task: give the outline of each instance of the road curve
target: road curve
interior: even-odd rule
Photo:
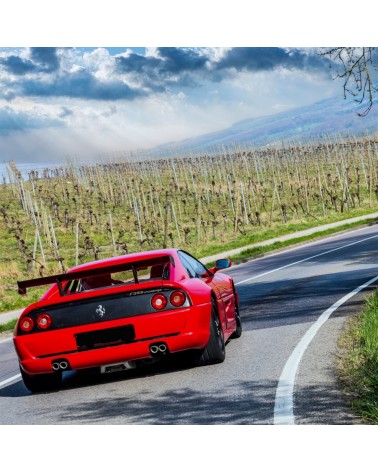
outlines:
[[[228,342],[226,361],[219,365],[191,368],[181,364],[179,359],[158,367],[107,376],[66,373],[62,389],[58,392],[36,395],[31,395],[19,379],[16,358],[11,341],[0,342],[0,424],[146,424],[230,424],[273,425],[275,421],[275,406],[279,382],[288,360],[306,334],[326,311],[352,291],[378,276],[378,225],[363,228],[241,264],[227,270],[234,278],[240,298],[244,332],[242,338]],[[358,422],[348,407],[337,383],[334,368],[336,342],[346,319],[360,309],[367,292],[378,286],[376,280],[367,287],[354,294],[329,314],[301,354],[295,373],[292,396],[293,404],[293,422],[297,424],[354,424]]]

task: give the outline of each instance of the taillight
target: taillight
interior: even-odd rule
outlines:
[[[163,309],[166,307],[167,303],[167,299],[164,295],[160,294],[156,294],[152,297],[151,302],[151,304],[154,309],[159,310]]]
[[[186,297],[184,293],[179,291],[175,291],[171,293],[170,298],[170,302],[174,307],[178,307],[182,306],[185,302],[186,301]]]
[[[20,329],[24,332],[29,332],[33,330],[34,326],[34,321],[31,317],[25,316],[20,320],[19,325]]]
[[[43,313],[38,316],[36,321],[39,328],[44,330],[48,329],[51,325],[52,321],[50,315],[46,313]]]

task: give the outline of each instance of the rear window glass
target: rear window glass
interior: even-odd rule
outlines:
[[[117,285],[140,283],[156,280],[170,280],[171,263],[168,261],[157,260],[159,261],[147,261],[144,263],[136,263],[133,265],[128,267],[124,270],[120,270],[107,273],[79,278],[68,282],[65,288],[65,293],[70,294],[93,290],[109,287]]]

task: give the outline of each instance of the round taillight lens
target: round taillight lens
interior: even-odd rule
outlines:
[[[151,301],[151,304],[154,309],[159,310],[163,309],[166,307],[167,303],[167,299],[164,295],[160,294],[155,294],[157,295],[154,295]]]
[[[20,329],[24,332],[29,332],[33,330],[34,326],[34,321],[31,317],[25,316],[20,321],[19,325]]]
[[[174,291],[170,296],[170,302],[174,307],[178,307],[182,306],[185,302],[186,301],[186,297],[184,293],[179,291]]]
[[[40,314],[37,318],[37,324],[39,328],[44,330],[49,328],[51,325],[52,321],[50,315],[46,313],[42,313],[44,314]]]

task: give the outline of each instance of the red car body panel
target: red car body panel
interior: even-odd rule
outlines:
[[[63,358],[75,370],[152,358],[150,348],[152,343],[164,342],[170,354],[189,349],[203,349],[209,341],[212,299],[216,300],[220,323],[226,341],[236,329],[235,310],[238,302],[232,278],[223,273],[216,272],[204,277],[190,277],[180,258],[183,252],[176,249],[168,249],[133,254],[96,261],[73,268],[66,274],[61,274],[39,301],[28,306],[21,315],[15,329],[14,343],[21,369],[30,376],[54,372],[52,363]],[[66,279],[79,279],[81,273],[104,271],[111,272],[124,265],[137,266],[138,270],[153,261],[169,259],[169,277],[134,281],[80,292],[69,293],[71,281]],[[22,331],[21,325],[26,316],[35,321],[39,316],[46,313],[52,318],[52,324],[47,328],[35,326],[30,333]],[[154,309],[150,302],[155,294],[165,295],[169,302],[164,309]],[[176,308],[169,297],[178,292],[185,295],[185,302]],[[45,279],[36,279],[31,281],[19,282],[20,289],[42,284]]]

